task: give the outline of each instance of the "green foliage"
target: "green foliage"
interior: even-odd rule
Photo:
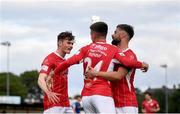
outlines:
[[[173,113],[178,112],[180,112],[180,88],[178,89],[177,89],[172,93],[173,94],[169,96],[171,97],[168,99],[170,99],[169,104],[169,112]]]
[[[34,71],[27,71],[23,73],[19,76],[15,75],[11,73],[9,73],[10,89],[10,95],[17,96],[21,96],[22,98],[26,98],[30,93],[30,97],[33,97],[38,99],[40,95],[41,91],[37,83],[38,77],[38,71],[36,70],[32,70]],[[0,95],[6,95],[6,85],[7,73],[0,73]]]
[[[38,87],[37,81],[38,79],[38,71],[36,70],[32,70],[34,71],[27,71],[23,73],[20,75],[21,81],[24,85],[24,87],[25,85],[28,90],[29,90],[34,87]]]
[[[180,88],[177,89],[175,88],[171,89],[168,89],[169,93],[168,91],[168,103],[169,101],[168,105],[169,109],[168,107],[168,112],[173,113],[180,113]],[[152,98],[157,100],[160,106],[160,111],[157,113],[164,113],[165,111],[165,103],[166,105],[165,98],[165,87],[161,87],[163,88],[149,89],[146,91],[150,91],[152,94]],[[137,96],[139,112],[141,112],[141,106],[143,99],[144,101],[144,97],[143,93],[141,93],[137,88],[136,94],[137,92]]]
[[[158,112],[163,113],[165,112],[165,90],[157,90],[159,91],[155,91],[152,96],[152,98],[157,100],[160,106],[160,111]]]
[[[43,100],[39,97],[42,95],[42,92],[37,83],[38,77],[39,74],[37,70],[32,70],[34,71],[27,71],[23,73],[19,76],[9,73],[10,85],[10,95],[19,96],[20,96],[23,98],[29,97],[30,98],[39,99]],[[174,113],[180,113],[180,87],[178,88],[169,89],[168,95],[169,105],[169,112]],[[150,89],[151,88],[147,89],[150,90],[152,94],[152,97],[157,100],[160,106],[160,110],[159,113],[161,113],[165,112],[165,89],[163,86],[162,88]],[[0,95],[6,95],[6,83],[7,73],[0,73]],[[139,112],[141,112],[141,104],[144,99],[144,96],[142,92],[137,88],[136,91],[138,103],[139,108]]]
[[[136,89],[136,95],[138,103],[139,108],[138,106],[138,109],[140,113],[141,111],[141,104],[144,99],[143,96],[142,92],[137,88]]]
[[[21,80],[20,82],[20,77],[18,77],[18,76],[11,73],[9,73],[10,90],[10,95],[25,97],[27,93],[26,87],[22,85]],[[7,73],[0,73],[0,88],[1,92],[0,90],[0,95],[6,95],[6,85]]]
[[[28,92],[28,97],[36,99],[40,99],[40,97],[42,93],[41,89],[39,87],[37,82],[38,80],[38,76],[39,74],[37,70],[32,70],[34,71],[27,71],[23,73],[20,75],[21,81],[26,88]]]

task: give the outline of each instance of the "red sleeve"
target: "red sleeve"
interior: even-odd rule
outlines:
[[[116,53],[114,58],[116,59],[124,65],[124,66],[132,68],[142,68],[142,62],[138,61],[134,58],[133,59],[130,57],[123,54],[122,56],[122,53]]]
[[[157,101],[155,99],[155,107],[158,108],[159,108],[159,105]]]
[[[53,70],[53,65],[49,58],[50,57],[46,57],[43,62],[41,66],[41,68],[40,73],[44,73],[48,75],[50,72],[52,68]]]
[[[63,71],[69,67],[75,64],[77,64],[81,62],[81,59],[82,61],[86,52],[85,48],[81,48],[78,52],[79,53],[77,53],[71,57],[69,58],[65,61],[61,63],[55,68],[54,73],[57,74],[58,72],[62,72]]]
[[[143,100],[142,105],[142,109],[145,109],[145,102]]]

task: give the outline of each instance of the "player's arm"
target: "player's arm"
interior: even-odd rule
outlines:
[[[158,112],[160,109],[158,102],[156,100],[156,104],[154,109],[153,107],[151,110],[153,112]]]
[[[156,112],[160,111],[160,107],[158,106],[155,111]]]
[[[73,65],[76,64],[80,63],[80,62],[84,57],[84,53],[85,53],[83,48],[79,51],[80,52],[76,54],[69,58],[65,61],[61,63],[55,68],[54,73],[56,74],[63,71]]]
[[[41,89],[46,93],[48,93],[50,91],[50,87],[49,89],[46,82],[46,79],[48,79],[48,75],[45,73],[40,73],[38,79],[38,84]]]
[[[142,113],[146,113],[146,110],[143,108],[141,109]]]
[[[119,80],[123,78],[123,77],[127,75],[128,71],[127,69],[123,67],[119,67],[118,71],[106,72],[101,71],[97,71],[91,67],[88,67],[88,72],[87,70],[86,75],[90,77],[90,78],[95,77],[102,77],[106,79],[111,81],[115,80]]]
[[[45,92],[48,97],[49,101],[53,103],[58,103],[59,101],[58,97],[56,97],[60,94],[52,92],[50,89],[50,87],[49,89],[46,83],[46,78],[47,80],[48,76],[46,73],[40,73],[38,79],[38,84],[41,89]]]
[[[142,110],[141,108],[142,113],[146,113],[146,109],[145,108],[144,103],[142,103]]]
[[[123,55],[123,56],[118,53],[116,53],[114,58],[116,59],[120,62],[125,66],[129,68],[138,68],[142,70],[144,72],[146,72],[148,69],[149,65],[147,63],[138,61],[135,59],[131,59],[130,57]]]
[[[157,112],[161,109],[158,107],[156,108],[152,108],[151,111],[153,112]]]

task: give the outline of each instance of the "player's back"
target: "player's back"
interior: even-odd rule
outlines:
[[[110,69],[109,66],[111,61],[115,55],[117,52],[118,54],[118,49],[116,47],[106,43],[102,42],[95,42],[97,43],[92,43],[85,48],[86,52],[83,63],[84,71],[84,73],[87,69],[89,65],[90,66],[98,71],[111,71],[114,69]],[[84,87],[82,92],[82,96],[99,95],[108,96],[112,96],[111,91],[111,87],[110,83],[106,79],[98,77],[94,77],[96,78],[90,79],[85,78],[84,81]]]

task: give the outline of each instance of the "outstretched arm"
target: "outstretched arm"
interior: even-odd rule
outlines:
[[[63,71],[69,67],[75,64],[81,63],[80,62],[84,57],[84,51],[85,50],[81,49],[78,54],[76,54],[69,58],[65,61],[61,63],[55,68],[54,73],[56,74]]]
[[[135,59],[133,59],[129,57],[124,55],[122,56],[121,54],[117,53],[114,58],[118,60],[120,62],[125,66],[129,68],[139,68],[144,72],[146,72],[148,69],[149,65],[147,63],[138,61]]]

